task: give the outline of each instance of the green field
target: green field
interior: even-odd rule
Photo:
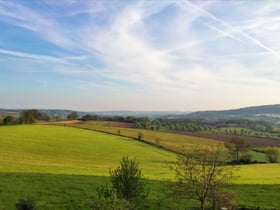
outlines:
[[[139,131],[143,134],[142,140],[149,143],[158,145],[169,150],[177,152],[182,152],[182,148],[187,149],[191,146],[195,144],[201,144],[206,145],[210,143],[217,144],[219,142],[214,140],[210,140],[206,138],[195,137],[179,134],[168,132],[139,129],[131,128],[118,127],[118,123],[114,122],[94,121],[90,121],[85,123],[70,125],[72,126],[86,129],[99,131],[106,132],[114,134],[118,134],[118,130],[121,136],[124,136],[137,139]]]
[[[95,175],[101,176],[108,175],[109,168],[115,167],[123,156],[127,156],[131,158],[135,158],[140,162],[147,177],[153,179],[165,178],[170,176],[170,171],[164,165],[164,161],[174,161],[176,156],[175,154],[144,143],[129,138],[75,128],[59,126],[43,125],[25,125],[23,126],[18,126],[0,127],[0,141],[1,145],[0,150],[0,172],[48,173],[61,174],[72,174]]]
[[[39,209],[90,209],[91,201],[95,191],[95,187],[108,182],[109,168],[113,168],[117,166],[121,157],[126,155],[132,158],[136,158],[140,163],[143,173],[146,178],[150,179],[151,191],[147,205],[154,206],[150,209],[158,209],[156,206],[158,199],[162,194],[159,188],[164,185],[164,180],[174,178],[172,173],[163,162],[168,161],[175,161],[176,154],[161,149],[152,145],[141,142],[131,138],[114,135],[88,130],[63,126],[39,125],[22,125],[16,126],[0,127],[0,209],[14,209],[15,202],[20,198],[29,197],[34,197]],[[280,164],[259,164],[257,165],[243,165],[237,173],[240,177],[232,187],[240,196],[240,204],[250,206],[260,205],[267,208],[277,207],[279,198],[280,182]],[[193,202],[188,202],[189,207],[193,205]],[[256,199],[260,202],[256,203]]]

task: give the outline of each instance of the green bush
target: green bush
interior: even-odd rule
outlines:
[[[16,206],[17,210],[34,210],[36,209],[35,202],[33,199],[28,198],[26,199],[19,199],[19,200],[16,204]]]

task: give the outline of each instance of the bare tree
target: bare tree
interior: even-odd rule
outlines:
[[[185,196],[185,198],[190,198],[198,200],[200,203],[200,210],[205,210],[206,208],[208,198],[214,202],[218,203],[217,198],[221,197],[219,195],[225,185],[231,182],[235,178],[233,174],[233,166],[225,166],[227,159],[227,154],[224,150],[222,145],[209,145],[207,146],[196,146],[191,150],[183,155],[179,155],[174,167],[175,173],[176,184],[174,190],[179,192],[180,196]]]
[[[229,149],[236,162],[240,161],[239,160],[239,156],[240,152],[244,152],[248,151],[249,145],[243,138],[237,137],[233,137],[229,143],[225,143],[225,147]]]

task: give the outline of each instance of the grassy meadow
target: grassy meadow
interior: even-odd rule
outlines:
[[[100,121],[89,121],[89,122],[78,124],[70,125],[72,126],[92,130],[100,131],[118,135],[118,131],[122,137],[123,136],[138,139],[138,134],[140,131],[143,135],[142,140],[149,143],[158,145],[168,150],[178,152],[182,152],[182,149],[187,149],[191,146],[195,144],[200,144],[206,145],[210,143],[218,144],[218,141],[212,140],[205,138],[195,137],[169,132],[149,130],[130,128],[123,127],[119,127],[119,123],[114,122]]]
[[[90,209],[96,186],[109,183],[109,168],[115,168],[124,155],[138,160],[142,169],[144,176],[150,180],[151,192],[147,204],[152,209],[168,209],[165,207],[166,202],[172,202],[165,198],[161,187],[164,186],[165,181],[173,178],[173,173],[164,165],[165,161],[173,162],[176,158],[176,154],[143,142],[138,141],[132,138],[65,126],[43,125],[21,125],[17,126],[0,126],[0,210],[6,210],[15,209],[15,203],[20,198],[30,197],[34,198],[39,209]],[[266,208],[274,208],[278,205],[280,186],[280,164],[257,164],[253,165],[242,165],[236,174],[240,176],[235,185],[231,186],[232,190],[236,191],[240,198],[240,204],[248,206],[255,206],[259,205]],[[180,142],[189,145],[199,142],[205,144],[210,141],[206,141],[192,137],[187,142],[187,136],[179,135],[172,144]],[[165,138],[162,132],[144,131],[144,137]],[[187,202],[183,206],[195,206],[196,202]],[[172,140],[172,136],[166,137]]]
[[[23,125],[21,126],[16,126],[0,127],[0,131],[1,135],[0,140],[1,145],[0,150],[0,172],[46,173],[61,174],[72,174],[93,175],[104,176],[108,175],[109,168],[117,166],[122,156],[127,156],[131,158],[135,158],[140,162],[147,177],[153,179],[165,178],[170,176],[170,171],[164,165],[164,161],[174,161],[176,156],[175,154],[141,142],[129,138],[92,131],[69,127],[46,125]]]

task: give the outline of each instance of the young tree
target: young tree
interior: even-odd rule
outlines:
[[[144,135],[141,131],[139,132],[138,133],[138,137],[137,135],[139,141],[140,140],[144,137]]]
[[[279,157],[280,153],[279,155],[279,150],[277,148],[273,147],[269,147],[265,150],[265,154],[267,159],[270,163],[276,163],[278,161]]]
[[[147,182],[144,180],[141,169],[139,167],[139,163],[135,160],[129,160],[128,157],[123,157],[118,168],[114,170],[110,170],[111,181],[113,189],[115,190],[118,198],[127,200],[130,204],[132,206],[136,207],[140,205],[143,200],[147,197],[148,193],[147,186]]]
[[[249,145],[244,139],[237,137],[233,137],[229,143],[225,143],[225,147],[229,149],[236,162],[240,161],[239,160],[239,156],[240,152],[243,152],[248,151]]]
[[[97,193],[98,194],[94,197],[93,202],[92,209],[95,210],[128,210],[130,209],[130,205],[127,200],[117,198],[117,195],[114,189],[112,189],[106,185],[106,186],[101,185],[96,189]]]
[[[217,199],[213,199],[215,194],[215,198],[221,197],[217,195],[222,191],[223,187],[234,179],[233,170],[232,166],[227,168],[225,165],[228,159],[222,145],[212,145],[210,146],[195,146],[191,151],[179,156],[174,166],[176,183],[174,190],[178,192],[180,196],[185,196],[185,198],[190,198],[198,200],[200,203],[200,210],[206,210],[206,203],[208,199],[211,199],[217,203]]]

